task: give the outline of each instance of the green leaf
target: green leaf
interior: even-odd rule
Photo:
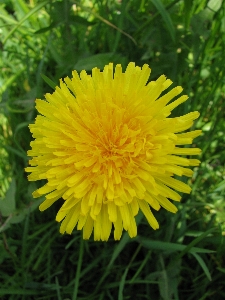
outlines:
[[[3,41],[3,44],[7,43],[6,42],[10,37],[24,22],[31,16],[39,10],[44,6],[49,3],[49,0],[46,0],[42,2],[37,5],[26,14],[17,24],[8,34]]]
[[[214,191],[215,192],[223,191],[225,188],[225,180],[223,180],[223,181],[219,183]]]
[[[221,6],[223,1],[221,0],[209,0],[208,5],[207,3],[208,8],[209,8],[215,12],[219,10]]]
[[[151,1],[155,6],[162,17],[170,34],[173,41],[175,41],[175,31],[171,18],[169,14],[165,8],[161,0],[151,0]]]
[[[1,200],[0,203],[0,211],[3,217],[7,217],[8,216],[14,212],[16,207],[15,202],[16,184],[15,179],[13,178],[10,185],[8,190],[6,193],[5,199]]]
[[[22,73],[24,72],[25,68],[24,66],[23,68],[18,71],[14,74],[9,77],[3,85],[0,85],[0,97],[7,89],[7,88],[13,84],[21,74]],[[1,103],[1,99],[0,101]]]
[[[118,296],[118,300],[122,300],[124,299],[123,296],[123,292],[125,284],[126,277],[129,270],[130,269],[126,268],[124,273],[121,279],[120,278],[119,291]]]
[[[225,274],[225,268],[218,267],[217,270],[218,270],[223,273]]]
[[[26,290],[23,288],[24,289],[10,288],[12,289],[6,288],[7,289],[3,288],[0,288],[0,295],[18,295],[16,296],[21,295],[40,295],[40,291],[36,290]]]
[[[184,253],[188,252],[193,253],[199,252],[197,253],[211,253],[216,252],[211,250],[201,248],[193,247],[188,248],[188,251],[185,250],[189,245],[188,246],[176,243],[165,242],[159,241],[155,241],[145,238],[143,238],[139,236],[137,239],[143,246],[149,249],[154,250],[169,251],[173,252],[180,251],[187,251]]]
[[[12,223],[13,224],[14,224],[22,222],[28,214],[29,214],[33,211],[43,202],[44,198],[44,197],[39,198],[41,199],[35,200],[35,202],[30,203],[29,206],[26,207],[18,211],[14,210],[0,228],[0,233],[4,231],[10,227]],[[5,200],[1,201],[0,202],[0,206],[1,204],[1,203],[5,201]],[[0,210],[1,212],[1,207]]]
[[[87,26],[85,27],[96,24],[96,22],[92,21],[88,21],[87,19],[80,16],[74,16],[76,15],[72,16],[71,15],[71,20],[73,24],[75,23],[83,26]]]
[[[192,253],[193,250],[195,245],[205,238],[207,236],[214,231],[215,231],[215,228],[210,228],[210,229],[203,233],[198,237],[193,240],[190,244],[186,246],[178,256],[178,258],[180,258],[185,254],[189,252]],[[195,252],[197,252],[196,250]]]
[[[53,22],[49,25],[50,26],[44,27],[34,32],[34,34],[41,34],[51,30],[54,28],[55,28],[60,24]]]
[[[97,54],[84,58],[81,59],[75,64],[74,69],[77,69],[75,70],[79,71],[83,70],[90,71],[95,67],[97,67],[102,70],[106,64],[111,63],[109,62],[122,63],[124,58],[117,54],[117,55],[110,52],[108,53]]]
[[[55,89],[57,85],[57,84],[48,77],[46,75],[42,74],[41,75],[42,79],[53,89],[55,90]]]
[[[192,13],[194,2],[193,0],[184,0],[184,19],[185,27],[186,31],[188,29],[190,25],[190,21],[192,14]]]
[[[196,253],[192,253],[192,255],[196,258],[203,270],[206,276],[209,280],[210,281],[212,281],[211,275],[207,266],[202,258]]]

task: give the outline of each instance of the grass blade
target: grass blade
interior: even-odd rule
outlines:
[[[195,252],[202,253],[211,253],[216,252],[211,250],[195,247],[189,245],[193,244],[191,242],[188,246],[176,243],[166,242],[158,241],[154,241],[149,239],[143,238],[139,236],[137,239],[142,245],[148,249],[155,250],[169,251],[173,252],[177,251],[181,251],[182,255],[181,256],[188,252],[193,253],[197,253]],[[194,242],[196,240],[195,238]]]
[[[211,275],[207,266],[202,258],[196,253],[192,253],[193,256],[195,257],[202,268],[205,274],[209,281],[212,281]]]
[[[76,300],[77,298],[78,290],[79,286],[79,282],[81,269],[82,262],[84,249],[84,243],[82,238],[81,237],[80,244],[79,255],[77,267],[75,280],[74,289],[73,293],[72,300]]]
[[[42,79],[53,89],[55,90],[55,89],[57,85],[57,84],[48,77],[46,75],[42,74],[41,75]]]
[[[161,0],[151,0],[151,1],[157,9],[162,17],[165,23],[170,34],[173,41],[175,41],[175,31],[171,18],[169,14],[165,8]]]

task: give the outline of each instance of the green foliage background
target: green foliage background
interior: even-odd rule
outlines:
[[[4,0],[0,2],[0,195],[0,299],[6,300],[27,299],[89,300],[100,299],[141,299],[183,300],[224,299],[225,266],[224,262],[225,246],[225,200],[225,175],[224,171],[225,157],[225,121],[225,2],[221,0],[96,0],[64,1]],[[173,215],[163,210],[156,214],[161,229],[153,232],[142,215],[138,215],[138,236],[131,240],[125,232],[120,242],[114,242],[112,238],[107,242],[82,241],[80,232],[75,231],[72,236],[61,236],[58,231],[59,224],[54,221],[58,203],[41,214],[37,209],[42,199],[34,200],[31,194],[41,183],[28,182],[24,169],[27,165],[28,159],[26,155],[31,138],[27,125],[32,123],[36,115],[34,104],[35,98],[42,98],[46,92],[52,92],[59,79],[71,75],[72,69],[89,71],[96,66],[100,68],[110,62],[121,63],[124,69],[130,60],[141,66],[146,62],[152,69],[151,80],[163,74],[174,81],[175,85],[182,85],[190,100],[176,110],[175,115],[199,109],[201,116],[195,126],[203,130],[203,134],[194,143],[202,149],[201,166],[195,169],[194,177],[188,182],[192,188],[192,195],[184,195],[177,214]]]

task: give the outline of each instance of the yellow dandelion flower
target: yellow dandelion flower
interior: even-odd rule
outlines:
[[[39,210],[44,211],[62,197],[64,203],[56,215],[56,220],[61,223],[60,232],[71,234],[76,225],[78,230],[83,230],[83,238],[88,240],[94,230],[94,240],[108,241],[113,226],[115,240],[120,240],[124,228],[131,238],[137,236],[137,228],[135,218],[140,209],[153,229],[158,229],[159,225],[153,214],[151,209],[158,210],[162,207],[174,214],[177,210],[176,206],[169,200],[180,201],[181,197],[176,191],[184,193],[190,193],[191,189],[188,185],[174,178],[175,175],[192,177],[193,171],[186,167],[199,165],[199,160],[186,158],[178,155],[196,155],[200,154],[200,149],[191,147],[180,148],[180,145],[192,144],[193,139],[202,132],[198,130],[182,133],[191,127],[200,114],[196,111],[179,117],[169,118],[172,110],[189,98],[185,95],[181,96],[172,102],[170,101],[182,92],[182,88],[178,86],[160,96],[173,82],[162,75],[157,80],[147,83],[151,70],[146,64],[141,68],[130,62],[124,74],[121,65],[117,64],[113,73],[113,63],[109,63],[102,72],[98,68],[94,68],[89,76],[84,70],[78,75],[77,71],[72,72],[73,77],[60,80],[60,85],[53,94],[46,94],[46,100],[36,99],[36,107],[39,113],[34,123],[29,126],[35,140],[31,142],[32,150],[28,150],[28,155],[32,157],[26,170],[32,173],[27,177],[31,181],[46,179],[46,184],[34,192],[32,196],[37,197],[46,194],[46,197]]]

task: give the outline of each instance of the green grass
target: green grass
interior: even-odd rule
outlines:
[[[184,300],[225,299],[224,285],[225,279],[224,257],[225,249],[225,170],[225,121],[225,4],[219,0],[173,0],[130,0],[118,1],[114,0],[46,1],[5,0],[0,2],[0,156],[0,300],[35,299],[64,300],[135,299]],[[30,148],[31,135],[27,127],[35,118],[34,100],[53,90],[59,79],[71,75],[72,69],[89,71],[96,66],[101,68],[109,62],[120,63],[125,67],[130,60],[141,66],[146,62],[152,69],[151,80],[163,73],[177,85],[181,85],[191,99],[175,110],[176,116],[196,109],[202,114],[194,127],[203,129],[203,135],[194,141],[202,151],[200,168],[195,168],[193,178],[189,180],[192,190],[191,195],[184,195],[177,214],[173,215],[165,211],[155,213],[161,228],[154,232],[140,213],[137,217],[139,235],[131,240],[125,232],[120,241],[116,242],[111,238],[107,243],[82,240],[80,232],[75,231],[71,236],[59,234],[59,225],[54,219],[60,204],[56,204],[42,214],[37,207],[43,199],[33,199],[31,194],[41,183],[28,182],[24,169],[28,162],[26,151]]]

